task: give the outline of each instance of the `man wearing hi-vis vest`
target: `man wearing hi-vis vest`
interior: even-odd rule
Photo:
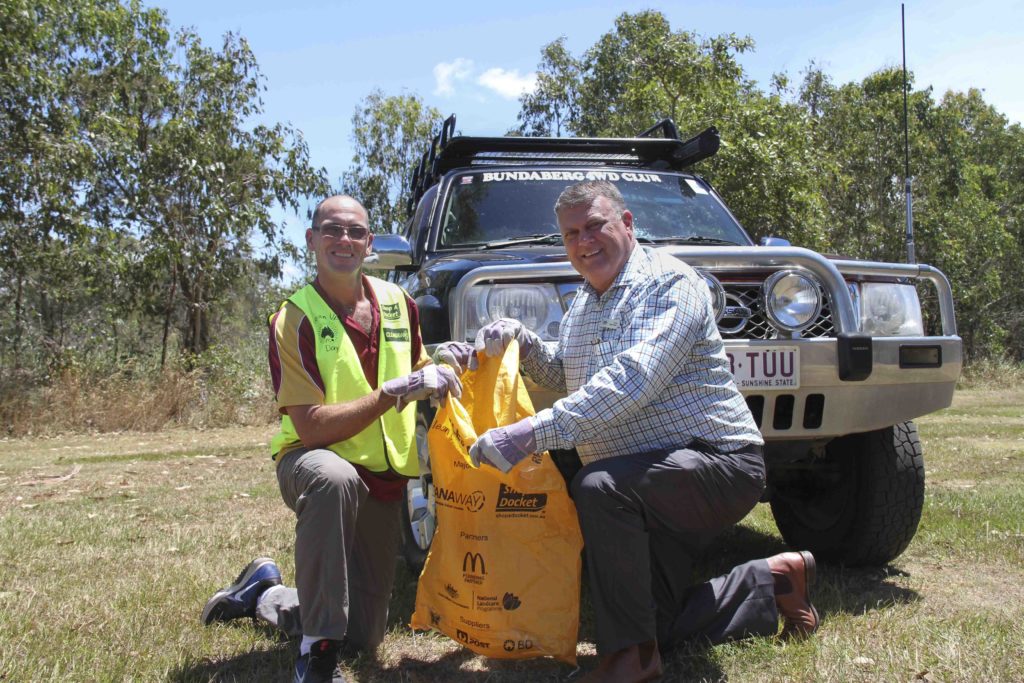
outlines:
[[[265,556],[252,561],[232,585],[216,593],[204,607],[203,623],[258,616],[291,636],[302,636],[294,681],[344,681],[335,668],[342,642],[372,652],[383,639],[401,534],[401,501],[407,479],[419,475],[415,441],[415,401],[461,395],[459,379],[449,367],[432,365],[423,350],[416,305],[399,286],[363,274],[363,260],[371,254],[373,239],[366,210],[351,196],[332,196],[318,204],[306,236],[307,248],[316,256],[317,278],[293,294],[271,318],[269,359],[277,403],[282,416],[280,430],[270,443],[282,497],[296,515],[296,588],[283,587],[277,564]]]

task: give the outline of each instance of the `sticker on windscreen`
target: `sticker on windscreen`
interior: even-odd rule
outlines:
[[[576,182],[598,180],[606,180],[616,182],[649,183],[659,183],[664,182],[659,174],[635,172],[593,171],[586,172],[580,171],[510,171],[485,172],[481,174],[483,183],[512,181],[514,182],[551,181]],[[467,184],[464,176],[462,183]]]
[[[694,193],[704,195],[708,194],[707,190],[697,181],[690,178],[685,178],[686,182],[691,189]]]

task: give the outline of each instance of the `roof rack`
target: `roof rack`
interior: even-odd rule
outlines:
[[[528,163],[631,166],[680,170],[715,154],[721,145],[718,130],[710,127],[686,141],[681,141],[677,125],[670,119],[665,119],[633,138],[482,137],[454,136],[456,119],[453,113],[443,123],[440,131],[432,140],[411,177],[407,214],[412,215],[421,196],[448,171],[458,168],[502,164],[524,164]],[[663,137],[652,137],[660,132]]]

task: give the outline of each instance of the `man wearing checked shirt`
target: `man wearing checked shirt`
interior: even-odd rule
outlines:
[[[465,368],[474,353],[500,354],[513,338],[520,343],[523,370],[542,386],[568,395],[537,415],[483,434],[470,450],[473,459],[507,471],[531,452],[575,448],[584,466],[570,483],[582,530],[595,615],[600,664],[583,681],[647,681],[662,675],[661,653],[684,641],[698,639],[718,643],[749,636],[777,634],[781,615],[784,635],[807,635],[818,628],[819,619],[807,593],[816,568],[809,552],[791,552],[741,564],[725,575],[695,586],[690,581],[693,561],[712,538],[741,520],[759,500],[766,483],[761,434],[734,382],[703,280],[686,263],[636,247],[632,216],[616,186],[606,181],[590,181],[568,187],[556,202],[555,211],[569,259],[585,280],[564,319],[557,344],[547,345],[517,321],[504,318],[483,328],[475,347],[458,343],[444,344],[435,358]]]

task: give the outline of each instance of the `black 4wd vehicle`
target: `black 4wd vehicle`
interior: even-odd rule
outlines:
[[[609,179],[618,186],[635,217],[636,237],[642,247],[666,251],[703,272],[735,378],[766,440],[768,486],[765,497],[787,544],[810,549],[822,559],[852,564],[883,564],[901,554],[916,532],[924,501],[924,463],[914,418],[948,406],[961,368],[961,339],[957,336],[950,285],[943,274],[930,266],[846,260],[827,257],[771,237],[756,246],[712,187],[688,168],[718,151],[719,135],[713,127],[684,142],[668,119],[631,139],[456,137],[454,116],[445,121],[414,174],[405,235],[379,235],[374,242],[378,263],[417,300],[427,347],[448,340],[473,340],[479,328],[498,317],[516,317],[546,341],[556,341],[560,322],[581,281],[567,260],[553,212],[554,200],[567,185],[585,179]],[[415,569],[422,564],[434,530],[433,485],[425,436],[431,415],[421,406],[417,431],[422,477],[407,488],[406,558]],[[932,283],[939,313],[933,329],[926,331],[917,286],[919,279]],[[531,393],[538,410],[560,398],[533,387]]]

